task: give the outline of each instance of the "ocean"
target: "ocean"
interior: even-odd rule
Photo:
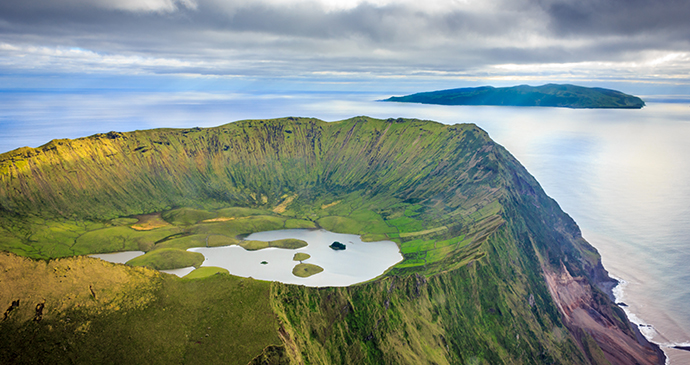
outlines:
[[[291,116],[312,117],[332,121],[363,115],[381,118],[399,117],[427,119],[449,124],[474,123],[489,133],[494,140],[508,149],[535,176],[542,186],[579,225],[585,238],[600,251],[605,268],[623,283],[615,290],[617,299],[646,336],[663,347],[673,364],[690,364],[690,352],[674,349],[675,345],[690,345],[690,204],[690,97],[672,97],[673,103],[651,102],[642,110],[579,110],[559,108],[537,108],[423,105],[376,102],[395,93],[328,93],[306,92],[284,93],[133,93],[100,91],[83,93],[4,92],[0,102],[0,153],[22,146],[36,147],[56,138],[75,138],[103,132],[168,127],[181,128],[214,126],[242,119],[258,119]]]

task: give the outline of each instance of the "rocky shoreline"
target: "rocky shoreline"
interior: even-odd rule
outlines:
[[[593,281],[594,286],[606,295],[611,302],[620,312],[625,319],[637,343],[643,350],[643,354],[651,360],[654,354],[658,360],[649,363],[665,364],[667,359],[666,355],[659,345],[650,341],[643,335],[638,326],[629,319],[622,307],[627,307],[627,304],[621,302],[617,303],[613,290],[620,282],[614,278],[610,277],[608,272],[599,261],[597,266],[587,271]]]

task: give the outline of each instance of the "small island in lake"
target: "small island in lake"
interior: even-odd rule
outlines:
[[[567,84],[548,84],[535,87],[524,85],[497,88],[490,86],[452,89],[419,93],[398,97],[391,97],[382,101],[417,103],[428,104],[452,105],[521,106],[583,108],[606,108],[639,109],[645,106],[644,101],[638,97],[610,89],[585,87]]]
[[[309,259],[311,256],[309,254],[300,252],[299,253],[295,253],[295,254],[293,257],[293,261],[301,261],[299,262]]]
[[[346,249],[346,245],[341,243],[337,241],[334,241],[329,247],[334,250],[344,250]]]
[[[308,246],[307,242],[299,239],[282,239],[280,240],[270,241],[248,240],[243,241],[239,243],[239,245],[249,251],[254,251],[259,250],[270,247],[288,249],[295,249]]]
[[[292,271],[293,275],[304,278],[317,274],[325,270],[321,267],[316,265],[310,264],[300,263],[295,266]]]

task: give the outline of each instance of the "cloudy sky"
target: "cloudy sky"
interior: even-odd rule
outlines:
[[[319,89],[345,84],[354,89],[365,83],[391,86],[411,80],[422,80],[428,85],[505,84],[559,82],[613,84],[621,81],[663,91],[690,90],[690,1],[681,0],[342,0],[1,0],[0,5],[0,82],[7,87],[51,87],[56,83],[102,77],[137,81],[138,88],[162,79],[176,79],[205,84],[212,80],[241,84],[271,80],[288,80],[294,88]]]

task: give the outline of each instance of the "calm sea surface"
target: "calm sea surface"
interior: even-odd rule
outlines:
[[[208,127],[243,119],[301,116],[333,121],[360,115],[382,118],[405,117],[435,120],[444,123],[475,123],[516,156],[537,179],[545,189],[580,226],[586,239],[600,251],[605,266],[614,277],[624,280],[617,293],[634,321],[653,326],[642,328],[645,334],[663,346],[678,344],[690,345],[690,183],[690,103],[649,103],[643,110],[578,110],[551,108],[473,107],[454,107],[374,102],[394,94],[310,93],[275,94],[207,94],[201,93],[87,94],[6,93],[0,99],[0,153],[25,145],[36,147],[54,138],[74,138],[111,130],[124,131],[162,127]],[[665,348],[673,364],[690,363],[690,352]]]

